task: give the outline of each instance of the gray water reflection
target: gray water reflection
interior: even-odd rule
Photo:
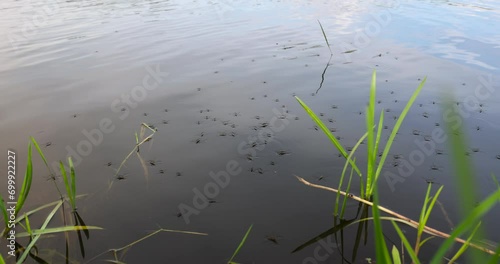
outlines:
[[[210,236],[200,237],[178,234],[160,234],[133,248],[125,260],[130,263],[152,262],[217,263],[228,260],[249,225],[254,224],[253,232],[236,261],[243,263],[299,263],[313,255],[314,247],[290,254],[300,244],[331,227],[334,195],[302,186],[292,175],[299,175],[316,183],[335,187],[344,162],[291,95],[298,95],[318,113],[347,147],[353,147],[365,127],[364,112],[372,69],[377,69],[379,110],[385,109],[387,129],[392,128],[407,99],[423,77],[428,75],[428,83],[409,115],[397,139],[387,171],[398,173],[399,155],[405,157],[430,135],[437,124],[443,126],[441,91],[452,90],[460,104],[486,81],[496,91],[500,83],[497,78],[500,38],[496,29],[500,7],[496,1],[480,1],[473,4],[463,1],[221,1],[217,2],[153,1],[123,1],[7,2],[0,6],[0,31],[4,40],[0,44],[0,105],[1,145],[15,149],[25,158],[27,138],[32,135],[42,144],[49,160],[65,159],[70,150],[77,151],[80,142],[89,141],[86,134],[99,129],[101,120],[109,120],[115,129],[103,135],[102,142],[91,146],[91,154],[83,155],[77,167],[78,192],[92,194],[79,204],[79,211],[87,224],[102,226],[105,230],[91,233],[91,239],[86,242],[87,256],[94,256],[110,248],[122,246],[160,227],[205,232]],[[445,150],[429,156],[409,177],[391,188],[385,181],[381,182],[383,204],[415,218],[419,203],[410,208],[405,202],[423,196],[427,179],[446,185],[441,202],[456,225],[457,217],[452,174],[447,155]],[[495,91],[463,119],[472,144],[470,154],[476,162],[480,185],[485,195],[495,189],[489,174],[500,168],[498,145],[500,95]],[[191,217],[188,225],[179,215],[179,204],[192,204],[194,187],[200,190],[211,180],[210,173],[223,170],[230,159],[238,162],[242,171],[214,198],[215,202]],[[141,148],[141,155],[148,164],[149,175],[145,179],[143,167],[134,155],[121,172],[124,179],[115,178],[115,169],[135,145],[135,135],[143,122],[159,128],[153,139]],[[250,158],[238,149],[250,149],[255,137],[276,115],[276,111],[288,117],[289,123]],[[41,160],[36,160],[37,173],[28,206],[32,207],[57,199],[51,183],[47,181]],[[147,91],[144,97],[129,97],[156,66],[168,73],[155,88]],[[317,22],[318,18],[326,30],[334,54],[320,91],[316,93],[330,55]],[[494,227],[498,211],[485,221],[492,241],[500,241],[500,234]],[[357,263],[375,255],[370,244],[360,249]],[[449,223],[436,211],[435,228],[449,231]],[[47,238],[42,245],[63,252],[65,244]],[[336,250],[324,263],[337,263],[342,259]],[[271,235],[280,237],[278,245],[266,240]],[[358,204],[350,203],[347,207],[354,215]],[[345,248],[352,247],[353,241],[346,239]],[[346,237],[352,237],[356,232],[347,230]],[[431,240],[429,249],[440,242]],[[52,263],[62,261],[55,254]],[[81,260],[76,249],[73,258]],[[445,143],[435,148],[446,150]],[[46,17],[35,17],[45,11]]]

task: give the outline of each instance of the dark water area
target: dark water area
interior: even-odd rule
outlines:
[[[372,71],[377,70],[377,111],[385,110],[384,143],[411,94],[425,76],[427,83],[409,113],[396,139],[379,183],[382,205],[417,220],[429,180],[445,187],[429,223],[434,228],[447,232],[460,221],[454,175],[446,142],[436,142],[432,136],[447,123],[464,125],[470,147],[468,154],[473,161],[482,199],[497,189],[490,175],[500,172],[500,95],[498,91],[500,66],[500,5],[494,0],[474,1],[252,1],[93,1],[5,1],[0,4],[0,90],[0,130],[1,160],[7,160],[6,149],[17,150],[19,175],[24,172],[29,136],[35,136],[50,163],[73,157],[77,175],[77,192],[88,196],[78,200],[78,211],[87,224],[104,228],[90,232],[90,239],[85,241],[85,258],[81,257],[76,236],[71,234],[70,259],[81,264],[109,249],[122,247],[160,228],[208,233],[204,236],[174,233],[160,233],[132,247],[123,260],[128,263],[223,263],[228,261],[249,226],[253,223],[253,230],[235,260],[240,263],[342,263],[341,244],[350,262],[357,227],[344,229],[344,239],[330,249],[322,248],[318,259],[316,244],[292,254],[294,249],[332,226],[335,194],[302,185],[293,175],[297,175],[311,182],[336,188],[345,161],[292,96],[297,95],[314,110],[348,149],[365,133],[365,113]],[[26,208],[31,209],[59,198],[41,160],[36,156],[34,179]],[[62,263],[65,249],[63,235],[53,235],[40,240],[39,253],[51,263]],[[152,140],[140,146],[140,156],[133,154],[116,175],[121,163],[134,147],[143,122],[157,129]],[[497,207],[483,219],[489,241],[500,241],[500,231],[497,227],[500,214]],[[376,258],[370,232],[367,245],[361,245],[354,263],[367,263],[366,258]],[[452,94],[460,110],[460,119],[451,119],[443,108],[446,94]],[[433,239],[424,246],[422,257],[429,256],[443,240]],[[387,238],[399,245],[399,238],[388,223],[385,228]],[[347,217],[355,217],[359,204],[349,200]],[[363,144],[357,154],[358,164],[366,164],[365,149]],[[321,22],[331,45],[332,57],[317,20]],[[33,216],[31,223],[41,225],[46,215]],[[353,193],[359,194],[359,179],[353,177]],[[100,263],[112,257],[108,253],[91,263]],[[2,180],[0,192],[5,199],[6,181]],[[198,199],[201,193],[211,200],[205,204]],[[403,226],[408,235],[414,234],[412,228]],[[59,216],[50,225],[61,226]],[[395,182],[385,175],[398,175]]]

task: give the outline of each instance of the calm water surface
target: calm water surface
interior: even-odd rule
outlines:
[[[1,159],[6,160],[6,148],[18,151],[19,171],[23,171],[29,135],[36,138],[50,161],[62,160],[71,154],[77,165],[78,193],[89,195],[78,202],[78,211],[87,224],[103,227],[103,231],[93,231],[85,246],[86,256],[84,260],[78,249],[76,236],[72,237],[71,260],[84,262],[108,249],[121,247],[160,227],[209,233],[208,236],[161,233],[129,249],[124,261],[131,263],[183,263],[222,263],[228,260],[249,226],[254,225],[251,235],[236,260],[241,263],[307,263],[318,244],[292,254],[293,249],[332,226],[333,194],[304,186],[292,175],[298,175],[314,183],[337,187],[344,161],[293,98],[296,94],[316,111],[347,147],[352,147],[365,129],[364,113],[372,70],[377,69],[379,110],[385,110],[387,135],[412,92],[426,75],[427,82],[398,135],[383,175],[401,175],[401,166],[421,145],[430,150],[411,172],[391,184],[385,177],[379,182],[383,205],[416,219],[429,180],[446,186],[440,200],[443,210],[436,209],[430,225],[446,232],[459,221],[453,175],[445,142],[431,146],[432,131],[444,124],[442,110],[444,94],[451,91],[464,113],[462,120],[470,140],[470,155],[475,162],[479,185],[484,197],[496,188],[490,174],[499,172],[500,96],[498,92],[500,65],[500,5],[495,1],[314,1],[91,1],[5,1],[0,4],[0,90]],[[32,208],[59,198],[41,160],[36,158],[35,177],[27,207]],[[217,188],[208,207],[180,215],[179,205],[194,207],[193,198],[215,181],[209,175],[225,171],[229,163],[236,171],[225,188]],[[140,158],[134,153],[116,177],[116,171],[135,144],[135,135],[143,122],[158,128],[152,140],[141,146]],[[45,238],[40,245],[41,255],[51,262],[60,263],[65,243],[58,236]],[[346,259],[351,260],[355,227],[345,230],[344,238],[321,264],[341,262],[340,243],[346,247]],[[484,220],[490,240],[500,242],[499,213],[496,209]],[[376,256],[370,239],[368,244],[359,248],[355,264]],[[317,21],[321,21],[331,45],[332,58]],[[441,242],[437,239],[429,242],[423,254],[428,254]],[[356,215],[357,203],[348,202],[349,218]],[[487,88],[489,95],[479,97],[474,93],[478,87]],[[387,226],[387,237],[399,244],[397,235]],[[361,150],[357,161],[363,165],[364,158]],[[269,236],[277,238],[278,245],[268,240]],[[148,90],[140,88],[145,83],[151,85]],[[41,224],[42,215],[32,220]],[[110,257],[104,254],[96,263]],[[2,180],[2,195],[7,188]],[[59,219],[53,222],[54,227],[61,224]]]

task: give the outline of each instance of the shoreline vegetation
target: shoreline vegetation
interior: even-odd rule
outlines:
[[[57,183],[55,173],[51,169],[47,160],[35,138],[31,137],[28,146],[27,164],[23,183],[14,206],[9,205],[0,195],[0,210],[3,216],[4,228],[1,233],[1,239],[5,241],[8,249],[7,256],[0,255],[0,264],[5,264],[7,260],[15,258],[15,263],[22,264],[29,258],[38,263],[50,263],[38,254],[40,250],[37,246],[38,240],[43,236],[58,234],[64,235],[65,247],[65,253],[55,253],[62,257],[65,263],[71,263],[69,255],[71,249],[70,244],[70,232],[77,232],[78,246],[82,258],[85,259],[86,255],[84,244],[84,236],[88,241],[90,237],[90,230],[104,230],[102,227],[86,225],[77,208],[76,201],[87,194],[77,195],[76,188],[76,177],[75,168],[71,158],[68,158],[67,167],[61,160],[58,165],[62,176],[65,193],[64,195]],[[32,210],[21,213],[25,203],[29,196],[34,172],[33,165],[32,146],[34,146],[50,174],[49,179],[53,182],[59,196],[58,200],[40,206]],[[135,245],[161,232],[180,233],[194,235],[209,235],[205,233],[161,228],[120,248],[106,250],[84,263],[89,263],[108,253],[113,257],[105,261],[116,263],[121,263],[127,251]],[[140,135],[136,135],[136,145],[131,153],[122,161],[122,166],[135,150],[139,158],[139,145],[151,139],[155,131],[145,124],[142,124]],[[35,214],[42,214],[48,208],[52,208],[45,218],[40,228],[34,228],[38,224],[29,219]],[[57,213],[62,217],[63,226],[57,227],[47,227]],[[144,137],[145,127],[154,131],[151,135]],[[19,227],[23,229],[22,233],[18,231]],[[12,195],[16,195],[15,190]]]

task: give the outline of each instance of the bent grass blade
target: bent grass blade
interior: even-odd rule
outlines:
[[[156,130],[152,128],[148,125],[142,122],[141,127],[141,134],[140,138],[138,136],[135,132],[136,144],[134,147],[121,163],[116,172],[114,176],[115,177],[117,176],[121,169],[125,164],[126,162],[134,152],[134,151],[138,151],[140,146],[144,143],[148,141],[153,137],[156,132]],[[152,134],[149,135],[139,142],[139,139],[144,136],[145,132],[144,128],[146,128],[152,131]],[[109,187],[110,189],[111,187],[111,183]]]
[[[19,264],[23,263],[33,247],[34,247],[36,243],[41,236],[41,233],[37,235],[36,234],[28,245],[25,250],[21,256],[17,261],[18,264]],[[48,216],[40,229],[41,231],[45,230],[47,226],[50,222],[52,219],[54,215],[63,203],[63,201],[59,201]]]

